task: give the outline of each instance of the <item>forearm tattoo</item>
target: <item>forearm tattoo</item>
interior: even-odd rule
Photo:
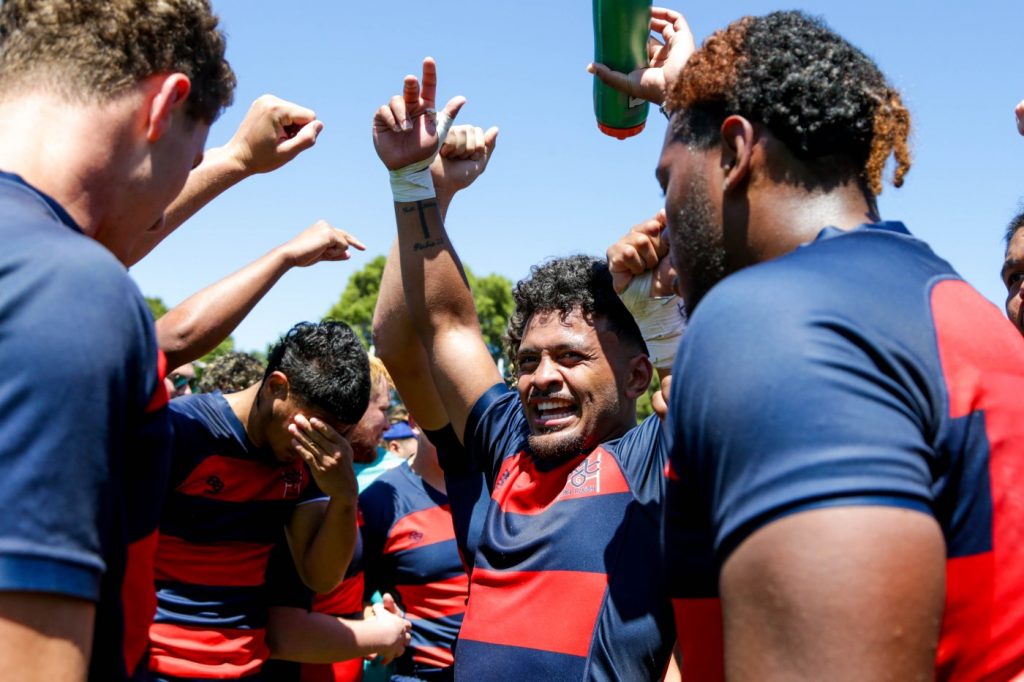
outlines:
[[[427,214],[427,209],[437,208],[438,204],[435,200],[423,200],[415,202],[415,207],[411,206],[402,206],[401,210],[403,214],[407,214],[417,211],[423,235],[423,242],[414,242],[412,246],[412,251],[419,251],[428,249],[442,245],[445,242],[441,236],[432,239]]]

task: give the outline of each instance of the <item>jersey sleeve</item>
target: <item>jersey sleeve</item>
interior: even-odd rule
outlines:
[[[517,394],[503,384],[496,384],[479,398],[471,411],[465,428],[464,443],[467,456],[464,461],[472,463],[477,471],[483,474],[490,488],[503,460],[527,447],[528,427]],[[456,473],[470,473],[472,467]],[[446,469],[446,473],[456,470]]]
[[[820,506],[876,504],[907,507],[931,513],[931,467],[937,460],[925,439],[930,413],[911,360],[895,345],[874,337],[842,306],[842,293],[833,287],[801,287],[795,296],[793,282],[760,279],[756,285],[737,275],[715,287],[696,312],[676,361],[670,413],[672,471],[707,511],[719,566],[738,544],[757,529],[781,516]]]
[[[460,469],[456,466],[445,466],[449,462],[464,462],[469,460],[463,445],[456,436],[453,427],[449,424],[439,430],[424,432],[436,449],[439,461],[445,473],[445,484],[455,532],[457,546],[464,565],[468,571],[472,569],[490,499],[484,475],[480,471]]]
[[[641,503],[649,503],[660,504],[664,497],[665,487],[664,471],[667,458],[667,440],[662,422],[657,415],[651,415],[634,428],[629,431],[614,444],[610,444],[611,448],[616,451],[620,465],[629,480],[631,490]]]
[[[150,457],[154,453],[126,451],[129,435],[137,435],[146,417],[146,408],[159,386],[156,343],[151,320],[135,287],[107,252],[96,253],[97,245],[77,250],[57,251],[29,267],[8,269],[0,261],[0,510],[0,589],[49,592],[93,600],[98,598],[101,574],[106,570],[102,547],[120,539],[104,537],[122,510],[126,457]],[[133,495],[155,496],[160,490],[129,491]]]

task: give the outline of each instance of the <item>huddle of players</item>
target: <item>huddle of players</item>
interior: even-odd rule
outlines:
[[[427,650],[406,672],[424,679],[659,679],[676,644],[686,679],[1013,679],[1024,670],[1024,567],[1019,506],[1013,496],[1022,472],[1024,360],[1014,328],[901,224],[881,221],[875,205],[886,160],[895,155],[897,187],[909,168],[909,113],[872,61],[822,24],[794,11],[742,18],[696,48],[681,14],[655,8],[651,67],[630,75],[592,69],[615,86],[664,106],[671,119],[657,173],[667,197],[664,214],[633,229],[601,259],[574,256],[544,263],[518,284],[508,332],[516,389],[506,388],[481,337],[470,293],[442,219],[453,196],[486,168],[498,131],[449,127],[465,100],[435,108],[436,68],[432,61],[374,116],[374,144],[391,177],[398,229],[374,321],[378,349],[406,403],[437,447],[444,483],[417,488],[428,500],[374,519],[395,554],[458,546],[469,573],[465,614],[458,598],[467,578],[457,575],[414,616],[461,628],[455,658]],[[240,392],[167,402],[160,383],[166,367],[140,297],[121,269],[153,247],[179,219],[239,178],[207,179],[191,192],[208,126],[230,99],[234,81],[206,2],[51,4],[8,1],[0,9],[0,114],[13,123],[2,144],[0,303],[5,334],[0,401],[4,501],[0,654],[21,679],[146,679],[150,668],[165,679],[257,678],[268,655],[323,663],[369,650],[356,624],[312,613],[267,582],[302,583],[329,594],[359,551],[352,458],[375,397],[366,354],[344,324],[299,325],[275,348],[262,381]],[[668,397],[667,429],[654,417],[636,426],[635,402],[651,382],[655,364]],[[1010,232],[1007,253],[1008,314],[1019,323],[1019,232]],[[448,505],[452,534],[427,538],[414,521]],[[373,613],[404,644],[408,625],[388,600]],[[337,235],[313,260],[345,258],[354,240]],[[671,289],[684,300],[690,323],[677,353],[658,352],[681,331],[684,317]],[[271,283],[307,254],[266,265]],[[49,155],[25,145],[45,122]],[[66,177],[39,161],[62,149]],[[298,138],[278,119],[278,146]],[[245,302],[262,289],[233,282]],[[69,339],[82,346],[79,357],[59,345]],[[55,460],[71,443],[80,456]]]

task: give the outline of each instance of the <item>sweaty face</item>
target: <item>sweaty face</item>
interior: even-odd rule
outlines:
[[[657,174],[665,194],[665,206],[669,229],[671,260],[677,274],[677,293],[684,299],[688,314],[692,314],[693,310],[706,293],[726,275],[726,256],[721,227],[716,220],[714,208],[709,197],[701,152],[692,151],[684,144],[673,141],[670,136],[666,141],[659,164]]]
[[[357,463],[365,463],[372,462],[376,456],[376,448],[383,434],[390,425],[388,418],[388,409],[390,405],[389,387],[385,378],[380,378],[372,388],[368,407],[359,421],[352,429],[348,435],[348,439],[353,451],[353,461]]]
[[[535,313],[528,321],[517,356],[518,376],[517,388],[530,428],[529,445],[535,455],[542,458],[568,457],[590,449],[619,432],[628,417],[629,405],[620,397],[623,372],[628,370],[628,358],[615,333],[608,329],[606,321],[599,316],[592,325],[577,311],[564,319],[555,311]]]
[[[1006,313],[1011,322],[1024,334],[1024,308],[1022,308],[1022,280],[1024,280],[1024,229],[1018,229],[1009,243],[1001,275],[1007,290],[1007,297],[1005,305]]]

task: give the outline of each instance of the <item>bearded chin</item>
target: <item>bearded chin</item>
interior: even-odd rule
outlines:
[[[692,314],[697,305],[713,286],[726,277],[725,252],[721,236],[715,226],[713,210],[706,188],[706,184],[702,176],[695,175],[691,180],[686,200],[672,222],[670,238],[678,244],[676,251],[680,254],[679,273],[686,285],[683,296],[688,316]]]
[[[538,458],[548,460],[565,458],[577,455],[583,451],[584,440],[581,434],[552,432],[543,434],[530,434],[527,439],[531,452]]]

